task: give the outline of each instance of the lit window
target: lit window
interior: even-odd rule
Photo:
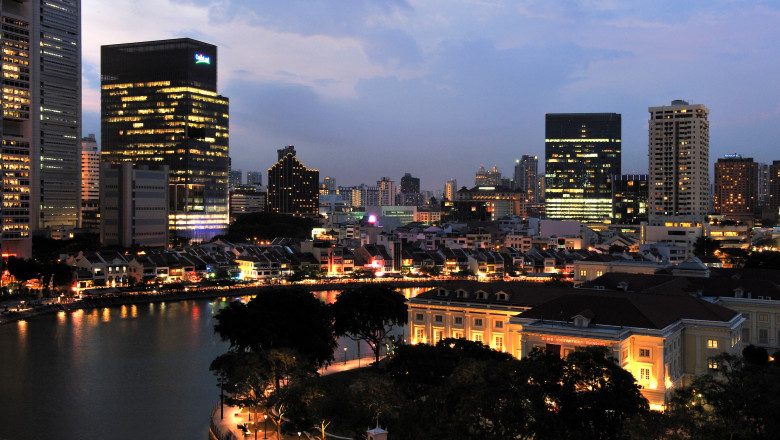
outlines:
[[[712,358],[708,358],[708,369],[714,370],[718,368],[718,362],[716,359]]]
[[[650,368],[640,368],[640,381],[649,381],[650,379]]]
[[[501,336],[496,336],[495,339],[495,343],[494,345],[496,350],[501,351],[505,350],[504,349],[504,344],[503,337]]]
[[[483,336],[481,333],[477,333],[473,335],[473,338],[475,342],[483,342]]]
[[[718,341],[715,339],[708,339],[707,342],[707,348],[716,349],[718,348]]]

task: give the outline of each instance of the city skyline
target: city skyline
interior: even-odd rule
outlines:
[[[772,163],[779,124],[777,73],[777,7],[764,4],[707,3],[707,7],[665,2],[649,5],[574,4],[563,7],[540,2],[517,5],[418,3],[397,2],[377,6],[357,1],[317,7],[305,2],[264,3],[262,10],[250,2],[164,1],[102,4],[89,0],[83,2],[84,62],[84,133],[99,132],[99,45],[188,36],[215,44],[221,49],[220,91],[234,97],[231,126],[231,157],[245,169],[268,169],[275,161],[275,150],[291,143],[299,148],[301,160],[346,185],[370,183],[385,175],[397,180],[407,171],[420,178],[423,189],[439,190],[450,177],[466,183],[482,163],[510,176],[514,162],[524,154],[543,156],[545,113],[582,112],[613,112],[623,114],[623,173],[647,173],[647,107],[680,99],[705,104],[712,112],[710,163],[727,152],[740,151],[764,163]]]

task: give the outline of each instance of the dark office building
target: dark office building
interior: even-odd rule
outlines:
[[[516,161],[514,173],[514,188],[522,191],[526,194],[525,198],[527,203],[538,203],[540,199],[538,181],[538,156],[523,155],[521,159]]]
[[[613,195],[612,210],[613,223],[620,224],[639,224],[643,221],[648,221],[647,205],[648,203],[648,175],[615,175],[612,181],[612,191]]]
[[[192,241],[203,241],[223,232],[228,225],[228,175],[230,167],[228,153],[228,99],[217,94],[217,46],[186,38],[179,39],[101,46],[101,119],[103,159],[116,164],[129,161],[136,165],[169,166],[169,221],[171,233]]]
[[[545,147],[545,188],[546,214],[548,218],[587,221],[606,221],[612,216],[612,177],[621,173],[621,115],[614,113],[571,113],[569,114],[546,114]]]
[[[272,212],[305,216],[311,216],[319,214],[319,171],[315,169],[307,169],[296,157],[293,145],[277,150],[279,159],[268,171],[267,202],[267,211]]]
[[[420,179],[411,175],[410,173],[405,173],[400,182],[400,194],[398,194],[398,204],[406,206],[419,206],[423,204],[423,198],[420,192]]]

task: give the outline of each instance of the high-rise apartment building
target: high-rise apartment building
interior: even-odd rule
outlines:
[[[247,174],[247,185],[260,186],[262,186],[262,174],[264,174],[260,171],[248,171]]]
[[[98,145],[94,134],[89,134],[89,136],[83,138],[81,144],[81,228],[97,231],[100,225],[99,220],[100,204],[99,206],[100,184],[100,154]]]
[[[539,200],[539,188],[537,183],[538,169],[538,156],[523,155],[520,159],[516,161],[514,175],[514,188],[526,192],[526,201],[529,203],[537,203]]]
[[[456,179],[450,179],[449,181],[445,182],[444,191],[443,197],[450,201],[455,201],[457,194],[457,183]]]
[[[639,224],[647,219],[648,183],[648,175],[617,175],[613,177],[612,186],[613,190],[613,223],[620,224]]]
[[[272,212],[297,215],[317,215],[319,211],[319,170],[307,168],[298,160],[293,145],[277,150],[279,159],[268,171],[267,202],[267,211]]]
[[[710,196],[709,185],[709,135],[708,108],[700,104],[691,104],[682,100],[675,100],[668,106],[650,107],[649,134],[649,223],[654,225],[679,222],[688,223],[701,223],[707,214]]]
[[[80,206],[81,73],[80,0],[55,0],[45,1],[0,1],[0,15],[2,19],[3,74],[2,89],[3,122],[0,131],[2,139],[0,191],[3,201],[0,214],[3,220],[0,233],[3,254],[32,257],[31,233],[39,228],[70,229],[78,226]]]
[[[545,132],[545,186],[546,214],[548,218],[600,222],[608,220],[612,213],[612,177],[621,173],[621,115],[614,113],[567,113],[563,114],[547,114]]]
[[[714,166],[714,211],[720,214],[725,218],[735,220],[752,220],[757,213],[758,199],[758,163],[754,162],[752,158],[744,158],[737,154],[733,154],[719,159]]]
[[[758,163],[758,204],[759,208],[763,208],[768,206],[769,200],[769,192],[770,170],[770,165],[763,163]]]
[[[776,160],[769,166],[769,191],[768,204],[771,211],[774,216],[778,216],[780,208],[780,160]]]
[[[243,174],[242,170],[233,170],[231,169],[229,173],[229,189],[232,190],[242,185],[243,184],[242,179],[243,181]]]
[[[126,162],[153,167],[165,165],[169,167],[169,228],[171,233],[190,241],[205,241],[223,232],[228,225],[228,175],[229,171],[228,142],[228,99],[217,94],[217,46],[186,38],[179,39],[101,46],[101,119],[103,160],[116,164]]]
[[[388,177],[382,177],[381,181],[377,181],[377,185],[380,190],[380,206],[386,206],[395,205],[395,199],[396,189],[395,182]]]

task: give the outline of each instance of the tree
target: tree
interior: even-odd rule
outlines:
[[[400,293],[385,286],[373,285],[365,285],[359,288],[347,290],[339,294],[335,303],[330,307],[334,318],[334,331],[337,336],[347,336],[355,340],[367,342],[374,353],[376,363],[378,364],[382,345],[391,329],[397,325],[404,325],[408,320],[408,315],[405,297]]]
[[[670,428],[688,433],[691,437],[732,439],[736,438],[771,439],[780,438],[780,421],[777,416],[780,412],[780,365],[775,361],[771,361],[763,348],[748,346],[743,349],[743,356],[740,357],[724,353],[714,359],[718,367],[715,371],[695,378],[691,385],[680,389],[674,392],[669,411],[676,416],[673,420],[684,421]]]
[[[720,243],[712,238],[701,236],[695,242],[693,251],[695,256],[702,257],[709,257],[714,256],[715,252],[720,248]]]
[[[216,358],[210,365],[210,369],[219,379],[224,389],[229,392],[225,402],[232,405],[249,408],[250,411],[254,410],[254,416],[257,421],[257,408],[266,401],[267,392],[273,383],[273,379],[269,374],[271,361],[267,356],[258,353],[243,351],[230,351]]]
[[[333,332],[331,316],[326,305],[315,298],[311,292],[298,287],[290,288],[270,288],[260,289],[255,297],[246,304],[236,301],[231,303],[215,315],[216,323],[213,330],[223,339],[230,342],[231,348],[240,351],[249,351],[260,352],[274,349],[294,352],[298,362],[312,370],[333,359],[336,342]]]

